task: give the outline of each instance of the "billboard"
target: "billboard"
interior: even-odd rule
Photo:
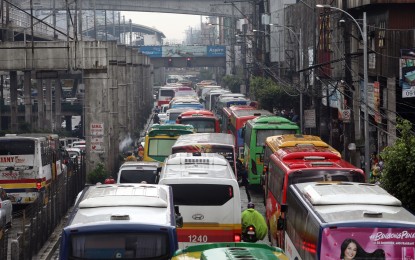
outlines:
[[[415,49],[403,49],[405,50],[401,50],[400,69],[400,85],[402,88],[402,98],[406,98],[415,97]]]
[[[211,46],[187,46],[180,45],[176,46],[143,46],[139,47],[140,52],[152,58],[178,57],[225,57],[226,51],[226,46],[219,45]]]
[[[415,253],[415,230],[408,228],[375,228],[353,227],[338,227],[336,228],[325,228],[322,234],[321,249],[320,259],[377,259],[414,259]]]

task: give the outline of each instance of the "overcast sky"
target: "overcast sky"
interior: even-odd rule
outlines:
[[[133,23],[151,27],[163,32],[166,37],[163,42],[180,43],[184,40],[185,36],[185,31],[190,27],[200,29],[201,16],[197,15],[172,14],[166,13],[135,12],[134,12],[121,12],[125,17],[125,21],[128,22],[130,18]],[[203,19],[202,22],[206,22]]]

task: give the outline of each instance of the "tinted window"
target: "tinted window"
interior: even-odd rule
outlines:
[[[71,259],[76,259],[80,258],[85,259],[112,259],[116,258],[131,259],[146,259],[165,256],[167,258],[169,251],[169,244],[167,235],[163,233],[106,233],[104,234],[89,234],[73,235],[71,241],[72,246]]]
[[[257,135],[256,146],[264,146],[266,138],[271,136],[287,134],[295,134],[296,132],[296,130],[292,130],[275,129],[271,130],[257,130]]]
[[[299,183],[311,182],[326,181],[335,181],[358,182],[365,182],[363,175],[355,171],[346,170],[340,169],[321,169],[319,170],[303,170],[295,172],[289,175],[289,185]]]
[[[211,120],[203,119],[183,119],[181,123],[184,124],[188,124],[192,125],[197,133],[214,133],[215,131],[215,120],[209,119]]]
[[[120,174],[120,183],[141,183],[143,180],[147,183],[154,184],[156,183],[157,171],[156,169],[152,170],[122,170]]]
[[[35,142],[31,140],[0,140],[0,155],[33,155],[35,152]]]
[[[204,184],[176,184],[170,185],[173,190],[173,199],[175,205],[192,205],[215,206],[219,206],[224,204],[233,198],[233,190],[232,186],[228,185]]]
[[[165,97],[169,97],[173,98],[175,96],[175,92],[174,89],[166,89],[164,90],[160,90],[160,94],[158,95]]]

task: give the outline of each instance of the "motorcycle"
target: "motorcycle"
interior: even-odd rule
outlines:
[[[257,241],[259,239],[257,239],[255,227],[253,225],[249,225],[242,234],[242,240],[245,242],[253,242],[253,243]]]

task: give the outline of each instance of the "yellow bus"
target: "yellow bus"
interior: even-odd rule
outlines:
[[[189,134],[194,133],[194,127],[190,125],[172,124],[162,125],[154,124],[148,131],[145,138],[144,152],[143,161],[157,161],[163,163],[165,159],[172,153],[172,147],[180,135]]]

